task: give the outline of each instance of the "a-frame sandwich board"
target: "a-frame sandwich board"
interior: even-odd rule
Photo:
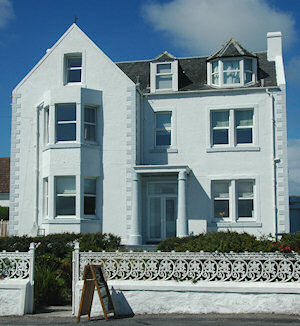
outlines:
[[[89,264],[85,266],[83,276],[84,283],[83,285],[82,292],[79,309],[78,311],[77,322],[79,322],[82,315],[88,315],[88,320],[90,320],[90,314],[92,306],[94,290],[96,286],[97,291],[103,311],[105,320],[108,320],[108,314],[113,313],[114,318],[117,316],[115,307],[111,296],[109,290],[101,265],[95,265]]]

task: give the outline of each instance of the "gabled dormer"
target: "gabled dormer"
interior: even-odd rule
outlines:
[[[154,59],[150,64],[150,87],[151,93],[171,91],[178,91],[178,60],[171,54],[165,51]]]
[[[221,48],[212,55],[207,58],[207,84],[216,87],[239,87],[253,85],[257,80],[257,56],[242,47],[235,39],[231,38],[228,42],[224,44]]]

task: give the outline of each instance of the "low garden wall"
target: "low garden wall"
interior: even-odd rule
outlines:
[[[77,243],[73,255],[73,313],[77,314],[83,284],[82,277],[83,269],[86,264],[100,264],[104,267],[107,278],[117,310],[119,314],[142,313],[276,313],[300,314],[300,255],[295,253],[251,253],[165,252],[81,252]],[[92,311],[92,315],[101,314],[101,306],[99,300],[95,294]]]
[[[28,252],[8,252],[4,251],[0,252],[0,316],[15,315],[22,315],[33,312],[34,292],[34,266],[35,246],[32,242]]]

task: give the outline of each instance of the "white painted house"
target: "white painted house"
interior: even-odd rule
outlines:
[[[280,32],[267,34],[267,52],[253,53],[245,49],[232,38],[216,52],[207,57],[177,58],[166,52],[151,60],[113,63],[74,23],[13,91],[12,118],[10,211],[10,234],[45,234],[63,232],[109,232],[120,235],[124,244],[154,243],[171,236],[183,236],[216,230],[244,231],[258,235],[289,232],[289,216],[286,125],[286,92]]]

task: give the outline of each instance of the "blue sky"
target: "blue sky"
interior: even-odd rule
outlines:
[[[75,14],[78,18],[78,26],[114,61],[152,59],[165,50],[178,57],[208,55],[216,50],[231,37],[236,38],[240,43],[251,51],[266,51],[266,32],[271,31],[282,31],[287,82],[287,96],[290,193],[300,195],[300,106],[299,102],[300,76],[300,0],[160,0],[154,1],[128,0],[0,0],[0,65],[1,69],[0,88],[0,157],[10,156],[10,121],[11,117],[10,96],[13,89],[18,83],[44,55],[47,48],[53,45],[73,22]]]

